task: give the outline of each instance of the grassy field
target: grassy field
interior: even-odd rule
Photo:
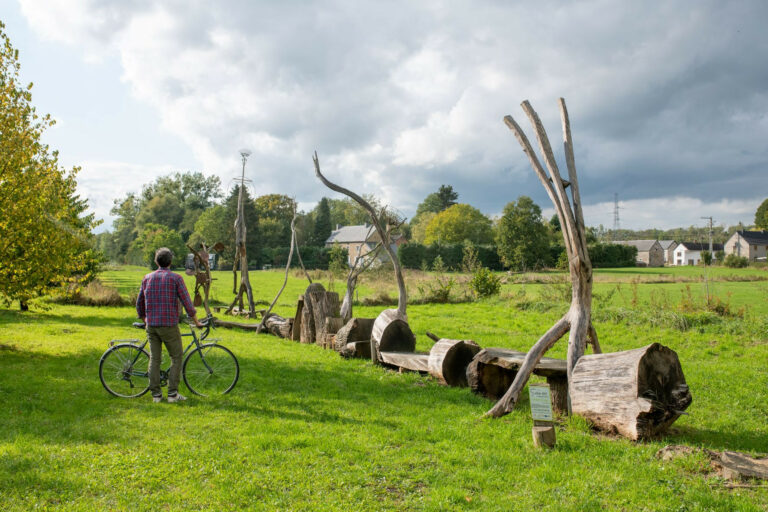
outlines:
[[[604,351],[618,351],[658,341],[678,352],[694,402],[664,438],[640,444],[596,434],[580,419],[561,419],[556,449],[543,452],[532,447],[527,392],[517,411],[499,420],[480,419],[492,403],[463,389],[445,388],[422,376],[387,371],[361,360],[344,361],[334,352],[265,335],[219,330],[214,334],[240,358],[241,379],[234,391],[225,397],[192,398],[183,404],[153,404],[148,396],[134,400],[113,399],[102,389],[97,375],[99,358],[111,339],[141,336],[130,324],[136,315],[131,307],[95,307],[52,305],[26,313],[0,309],[0,402],[4,416],[0,432],[0,501],[4,510],[54,509],[95,510],[408,510],[767,510],[767,487],[727,489],[698,455],[662,463],[653,454],[667,443],[759,453],[768,452],[768,280],[768,272],[758,269],[709,269],[710,291],[729,304],[729,312],[716,314],[704,307],[702,268],[626,269],[596,271],[595,322]],[[562,273],[508,275],[500,297],[468,303],[409,306],[409,319],[421,350],[430,348],[426,329],[445,337],[475,339],[480,345],[527,349],[567,307]],[[127,296],[135,291],[145,269],[126,268],[105,272],[101,279]],[[269,302],[283,281],[281,272],[251,272],[256,298]],[[293,274],[275,311],[288,317],[307,282]],[[217,272],[213,297],[222,303],[231,298],[231,273]],[[386,277],[373,277],[361,284],[360,299],[377,294]],[[355,307],[356,316],[375,316],[384,306]],[[412,273],[409,282],[431,279],[430,275]],[[552,351],[556,357],[565,355],[565,341]]]

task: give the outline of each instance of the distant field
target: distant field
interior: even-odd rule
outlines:
[[[593,434],[579,419],[564,419],[558,431],[558,445],[551,453],[534,449],[530,437],[531,418],[526,397],[515,412],[499,420],[479,419],[492,403],[463,389],[445,388],[424,377],[387,371],[360,360],[345,361],[333,352],[268,336],[218,329],[216,335],[239,356],[242,368],[241,382],[230,396],[191,400],[179,406],[110,398],[99,384],[97,362],[110,339],[141,336],[129,325],[136,315],[131,307],[102,308],[54,305],[26,313],[0,309],[0,400],[6,413],[0,435],[0,496],[5,510],[53,509],[286,510],[767,510],[767,487],[726,489],[696,455],[661,463],[653,454],[667,443],[760,453],[768,453],[768,318],[766,281],[739,281],[768,275],[762,269],[710,269],[710,292],[745,312],[722,316],[703,310],[703,268],[685,268],[597,270],[595,276],[595,319],[604,351],[619,351],[658,341],[678,352],[694,402],[663,439],[639,444]],[[567,307],[563,272],[504,276],[503,296],[469,303],[414,305],[407,310],[421,350],[430,348],[426,329],[445,337],[475,339],[480,345],[528,349]],[[134,293],[146,269],[136,267],[106,271],[101,279],[127,296]],[[257,300],[270,302],[283,280],[282,271],[254,271],[250,274]],[[306,280],[292,273],[276,312],[292,317],[297,296],[306,288]],[[216,272],[213,298],[223,304],[232,299],[232,272]],[[381,277],[362,282],[360,300],[394,288]],[[386,306],[357,307],[355,315],[373,317]],[[431,278],[417,272],[408,275],[414,297],[419,294],[415,282]],[[551,354],[564,357],[566,344],[561,340]],[[681,305],[691,298],[696,304],[687,312]]]

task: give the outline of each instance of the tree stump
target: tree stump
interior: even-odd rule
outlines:
[[[339,309],[340,305],[338,293],[334,292],[320,291],[318,292],[308,292],[305,296],[306,306],[311,306],[315,330],[315,343],[323,344],[328,333],[326,329],[326,317],[339,317]]]
[[[572,412],[586,418],[600,430],[614,432],[633,440],[650,438],[666,430],[691,403],[692,398],[676,353],[656,342],[641,348],[622,352],[582,356],[574,368],[570,385],[570,391]]]
[[[336,332],[336,339],[335,348],[339,353],[345,348],[347,344],[358,341],[365,341],[370,340],[375,319],[361,318],[352,318]],[[370,351],[369,349],[366,358],[370,356]]]
[[[481,348],[474,341],[465,340],[439,339],[430,351],[428,361],[428,372],[442,384],[451,386],[464,387],[468,386],[467,375],[467,367]]]
[[[303,306],[301,311],[300,334],[300,342],[306,344],[315,342],[316,336],[316,328],[314,319],[312,299],[311,294],[317,292],[324,292],[325,290],[323,286],[319,283],[314,283],[309,285],[304,294]]]
[[[371,345],[370,340],[361,340],[347,343],[339,352],[342,357],[347,358],[361,358],[368,359],[371,357],[370,346]]]
[[[371,339],[375,346],[377,352],[414,352],[416,342],[415,337],[408,324],[405,315],[401,314],[396,309],[388,309],[380,313],[374,322],[371,335]]]
[[[302,312],[304,305],[304,296],[299,296],[297,304],[297,308],[292,328],[291,339],[294,341],[300,341],[301,337]]]
[[[544,447],[553,448],[556,442],[556,434],[554,424],[543,425],[534,425],[532,428],[532,434],[534,445],[539,448]]]

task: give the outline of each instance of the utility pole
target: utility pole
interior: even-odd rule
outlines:
[[[709,216],[710,217],[700,217],[703,219],[708,219],[709,221],[709,251],[711,255],[713,252],[713,243],[712,239],[713,235],[713,217]]]
[[[614,193],[614,198],[613,223],[613,241],[617,241],[618,232],[620,228],[619,208],[618,193]]]

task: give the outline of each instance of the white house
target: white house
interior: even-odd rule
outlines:
[[[680,242],[674,250],[674,255],[673,264],[678,266],[685,265],[698,265],[701,259],[701,251],[709,251],[709,243],[685,242]],[[723,250],[723,244],[713,243],[712,246],[712,252],[715,253],[716,251]]]

